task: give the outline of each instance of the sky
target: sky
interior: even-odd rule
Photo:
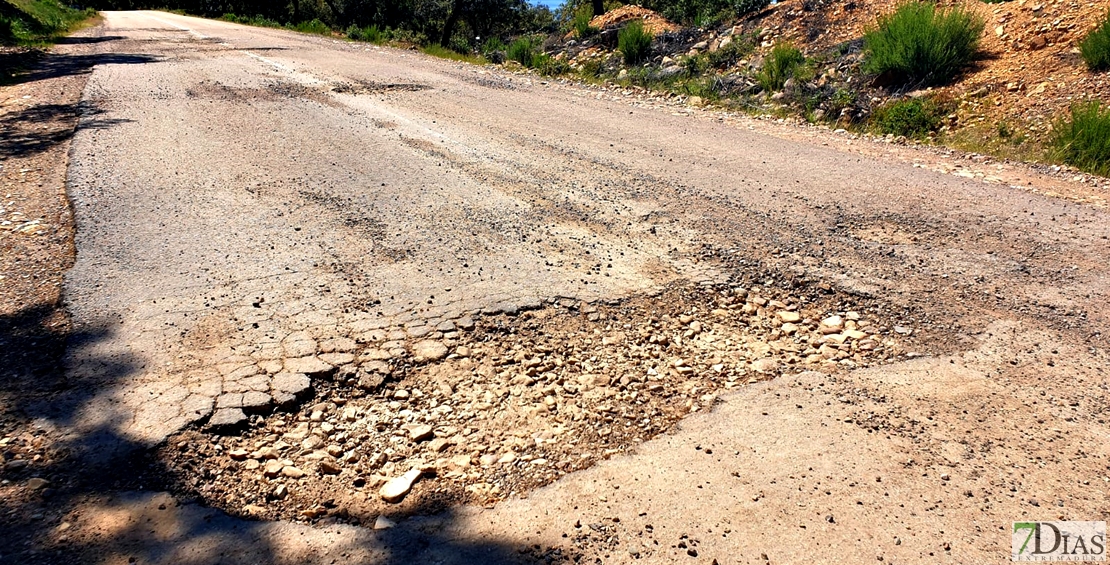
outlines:
[[[563,2],[563,0],[532,0],[532,2],[538,4],[542,6],[546,6],[553,9],[558,8]]]

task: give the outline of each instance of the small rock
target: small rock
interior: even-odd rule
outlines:
[[[434,452],[441,452],[445,450],[450,445],[450,441],[446,439],[442,438],[434,438],[429,443],[429,448]]]
[[[273,492],[273,496],[278,499],[284,499],[288,494],[288,488],[284,485],[278,485]]]
[[[294,466],[284,466],[281,471],[281,474],[287,477],[294,479],[299,479],[305,476],[305,472],[302,470]]]
[[[392,528],[396,526],[396,523],[385,516],[379,515],[375,520],[373,527],[374,530],[383,530]]]
[[[228,453],[232,460],[241,461],[247,459],[249,452],[244,449],[233,449]]]
[[[340,473],[341,469],[337,462],[325,459],[320,462],[319,467],[320,472],[324,474],[336,475]]]
[[[280,462],[276,460],[268,460],[265,465],[263,471],[264,476],[271,478],[277,477],[282,472],[284,465]]]
[[[385,483],[380,490],[379,493],[383,500],[390,503],[397,503],[403,500],[405,496],[409,493],[414,483],[422,474],[421,469],[413,469],[400,476],[392,479]]]
[[[470,455],[467,455],[459,455],[451,458],[448,462],[449,467],[455,470],[465,470],[471,466],[471,459]]]
[[[264,446],[256,451],[254,455],[256,459],[277,459],[280,457],[280,453],[275,447],[271,446]]]
[[[44,489],[46,487],[51,483],[47,480],[39,477],[33,477],[26,482],[26,487],[31,490],[36,491]]]
[[[768,373],[773,372],[778,369],[779,364],[774,358],[761,358],[752,362],[751,367],[753,371],[760,373]]]
[[[777,314],[782,322],[787,323],[795,324],[801,321],[801,316],[798,312],[792,311],[781,311]]]
[[[386,375],[380,372],[365,369],[365,363],[363,368],[359,370],[358,387],[363,390],[372,392],[378,390],[385,382]],[[369,362],[372,363],[380,363],[385,364],[379,361]]]
[[[426,362],[437,361],[447,356],[448,352],[448,348],[442,342],[434,340],[423,340],[415,343],[411,346],[411,352],[417,363]]]
[[[835,334],[841,332],[844,327],[844,320],[839,316],[830,316],[830,317],[823,319],[820,324],[820,332],[823,334]]]
[[[408,428],[409,435],[412,440],[418,442],[427,440],[432,438],[434,434],[432,426],[424,424],[422,425],[414,425]]]

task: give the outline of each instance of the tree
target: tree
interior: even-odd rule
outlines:
[[[439,43],[443,46],[448,46],[460,21],[465,21],[477,35],[488,36],[496,32],[498,26],[511,26],[522,20],[522,15],[530,8],[525,0],[451,0],[451,6],[443,25]]]

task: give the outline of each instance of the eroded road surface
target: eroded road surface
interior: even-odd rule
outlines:
[[[433,59],[417,53],[153,12],[108,12],[105,24],[87,34],[104,60],[88,77],[81,125],[72,142],[68,190],[75,210],[77,259],[64,284],[75,332],[66,359],[67,377],[79,387],[72,414],[42,413],[90,467],[134,450],[156,452],[163,468],[150,480],[175,494],[136,493],[87,500],[41,519],[66,526],[37,540],[48,556],[88,550],[106,562],[168,563],[582,560],[712,563],[978,563],[1007,561],[1010,522],[1031,519],[1103,520],[1109,512],[1106,331],[1110,224],[1099,195],[1071,200],[1042,195],[1065,181],[1009,164],[987,177],[948,175],[921,164],[961,156],[908,149],[889,157],[881,144],[825,133],[808,133],[639,95]],[[381,484],[414,468],[422,477],[402,503],[381,500]]]

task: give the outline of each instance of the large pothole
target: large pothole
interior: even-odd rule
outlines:
[[[316,398],[297,412],[272,414],[236,437],[190,430],[168,439],[159,456],[169,487],[235,514],[269,519],[314,520],[329,518],[359,523],[436,511],[460,502],[484,504],[519,495],[635,446],[665,431],[691,412],[710,409],[722,392],[790,372],[813,370],[829,372],[886,362],[912,352],[913,330],[885,317],[881,306],[810,286],[791,290],[723,285],[676,285],[653,295],[591,305],[570,299],[554,300],[538,310],[478,317],[472,331],[458,331],[449,351],[431,352],[432,362],[380,368],[391,376],[375,379],[372,371],[336,376],[336,381],[318,384]],[[390,493],[405,474],[414,484]]]

